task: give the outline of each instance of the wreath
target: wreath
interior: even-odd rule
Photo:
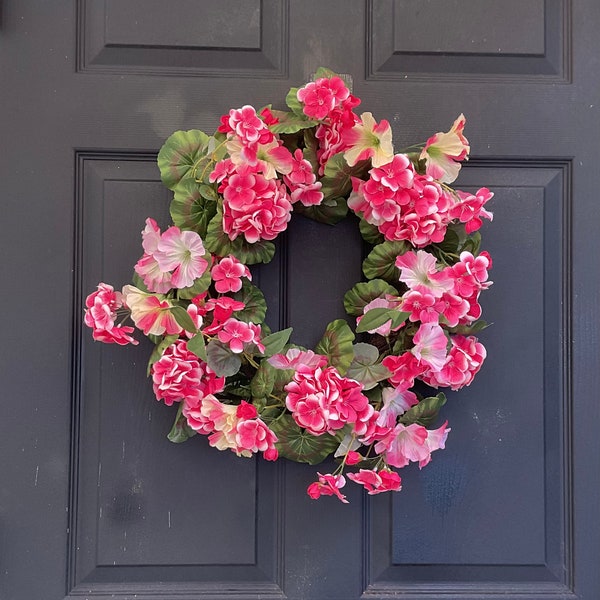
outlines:
[[[333,454],[340,463],[333,473],[322,473],[307,487],[309,496],[333,495],[346,502],[341,490],[347,477],[373,494],[402,488],[397,470],[413,462],[427,466],[433,452],[444,447],[449,430],[447,422],[431,429],[447,397],[434,391],[442,386],[457,390],[470,384],[486,358],[486,350],[473,334],[484,327],[478,295],[492,284],[488,279],[491,257],[480,249],[480,226],[493,216],[484,207],[492,195],[486,187],[470,193],[450,188],[471,148],[464,134],[465,117],[460,114],[448,132],[435,134],[425,142],[394,153],[390,124],[365,112],[358,116],[355,111],[360,102],[334,72],[319,68],[313,81],[300,88],[292,88],[286,97],[287,111],[245,106],[223,115],[213,136],[198,130],[178,131],[169,137],[157,156],[162,182],[174,193],[169,209],[174,224],[164,231],[149,217],[142,232],[143,255],[135,266],[133,285],[125,285],[120,292],[104,282],[86,300],[85,323],[93,329],[93,339],[106,343],[137,344],[127,318],[155,344],[147,366],[156,400],[179,407],[168,439],[179,443],[199,433],[207,436],[209,445],[247,458],[259,452],[267,460],[287,459],[316,465]],[[346,293],[342,303],[356,331],[343,318],[330,323],[313,351],[290,342],[291,328],[272,332],[265,322],[266,302],[247,265],[270,262],[275,252],[274,239],[286,230],[293,212],[332,226],[345,217],[349,209],[357,216],[361,235],[371,248],[362,266],[365,278]]]

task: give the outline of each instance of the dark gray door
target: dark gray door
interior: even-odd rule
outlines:
[[[600,251],[597,160],[600,131],[600,4],[592,0],[426,0],[282,0],[6,0],[0,3],[0,113],[3,307],[0,523],[0,596],[3,600],[252,598],[329,599],[382,598],[597,599],[600,595],[599,448],[598,434]],[[95,344],[81,326],[82,298],[101,280],[124,285],[140,252],[139,232],[147,215],[166,222],[168,195],[160,183],[154,155],[168,134],[178,129],[214,130],[223,111],[246,104],[282,103],[288,88],[308,80],[320,64],[351,76],[364,109],[393,123],[396,147],[426,139],[465,112],[473,157],[457,182],[463,188],[487,186],[494,190],[494,222],[485,226],[484,244],[494,257],[493,287],[485,297],[487,363],[471,387],[451,396],[444,412],[453,430],[446,447],[425,470],[404,469],[402,493],[369,499],[350,489],[348,507],[329,498],[313,501],[304,493],[315,467],[241,459],[212,450],[198,437],[179,447],[165,440],[173,413],[155,401],[144,371],[149,347],[115,348]],[[260,285],[268,292],[271,324],[296,327],[298,342],[313,343],[329,320],[342,316],[341,295],[360,278],[361,242],[352,221],[332,229],[297,218],[273,263],[260,272]],[[329,278],[324,267],[334,256],[341,275]]]

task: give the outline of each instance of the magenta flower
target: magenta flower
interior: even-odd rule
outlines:
[[[245,277],[249,280],[253,279],[247,266],[241,263],[235,256],[231,255],[223,258],[219,263],[214,265],[211,271],[211,276],[215,284],[215,288],[219,293],[238,292],[242,287],[241,277]]]
[[[343,475],[337,475],[317,473],[319,480],[310,484],[307,489],[307,494],[313,499],[317,499],[321,496],[336,496],[342,503],[348,503],[346,496],[342,494],[339,490],[345,486],[346,481]]]
[[[373,470],[360,469],[359,473],[348,473],[348,478],[355,482],[364,486],[370,496],[387,491],[401,491],[401,477],[395,472],[390,470],[384,469],[378,472]]]
[[[218,333],[218,339],[222,342],[227,344],[233,353],[240,353],[244,350],[244,346],[255,341],[255,332],[249,323],[237,320],[233,318],[229,318],[223,325],[222,329]]]

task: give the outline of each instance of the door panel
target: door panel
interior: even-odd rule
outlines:
[[[79,598],[281,598],[314,600],[368,598],[535,598],[595,600],[600,592],[600,576],[594,564],[600,552],[600,532],[595,513],[599,501],[598,384],[599,212],[596,206],[598,175],[593,160],[599,135],[600,77],[598,73],[600,6],[590,0],[487,1],[325,0],[286,1],[103,0],[6,0],[0,22],[0,137],[8,150],[0,163],[6,215],[0,251],[4,259],[7,337],[0,347],[5,399],[0,428],[5,451],[0,476],[0,597],[7,600]],[[155,400],[145,372],[150,344],[120,349],[95,343],[82,323],[83,301],[99,281],[126,284],[140,252],[140,232],[148,215],[167,226],[169,193],[162,187],[154,159],[164,139],[176,129],[215,130],[221,113],[244,104],[282,106],[288,88],[306,82],[321,64],[347,76],[366,110],[393,123],[395,148],[423,140],[464,112],[473,155],[456,184],[462,189],[492,188],[494,222],[483,227],[484,246],[494,256],[493,287],[482,301],[489,328],[481,333],[489,358],[471,387],[451,394],[442,414],[453,427],[446,446],[426,469],[404,468],[402,493],[373,499],[349,488],[347,507],[327,498],[314,502],[304,492],[316,473],[332,468],[239,458],[210,449],[201,435],[180,446],[165,440],[175,413]],[[277,243],[276,259],[253,272],[269,304],[268,323],[277,329],[293,325],[295,342],[313,346],[328,321],[343,317],[342,296],[358,280],[365,250],[352,217],[333,228],[297,217]]]

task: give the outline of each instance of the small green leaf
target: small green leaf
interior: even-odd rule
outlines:
[[[379,358],[379,350],[370,344],[362,343],[358,343],[354,345],[354,358],[346,374],[347,377],[354,379],[362,383],[365,390],[373,389],[379,382],[388,378],[391,374],[387,368],[378,362]]]
[[[345,374],[354,357],[354,353],[352,344],[354,340],[354,335],[348,324],[343,320],[339,319],[333,321],[327,325],[325,332],[322,338],[315,347],[315,353],[327,356],[329,364],[337,369],[341,375]]]
[[[287,343],[294,328],[289,328],[270,334],[261,340],[265,348],[264,356],[269,357],[281,352]]]
[[[212,281],[211,277],[210,268],[208,268],[203,275],[195,280],[193,285],[191,287],[179,289],[177,292],[177,297],[180,299],[185,299],[189,300],[202,293],[206,291],[209,287]]]
[[[278,436],[277,448],[281,457],[297,462],[302,462],[315,465],[320,463],[337,449],[339,442],[337,438],[326,434],[316,437],[298,426],[291,415],[284,414],[270,423],[270,429]]]
[[[200,130],[190,130],[188,131],[177,131],[168,138],[158,154],[158,163],[163,184],[168,188],[174,190],[178,183],[185,177],[195,177],[195,167],[205,155],[210,137]]]
[[[351,176],[358,177],[365,174],[368,161],[363,161],[352,167],[348,166],[344,158],[343,153],[338,153],[329,158],[325,166],[323,178],[321,180],[322,185],[321,189],[326,200],[332,198],[347,197],[352,188]]]
[[[487,328],[490,324],[483,320],[478,320],[469,325],[466,324],[447,329],[450,333],[464,335],[472,335]]]
[[[240,369],[242,362],[240,356],[234,353],[224,344],[217,340],[213,340],[206,346],[207,364],[213,370],[218,377],[228,377],[236,374]]]
[[[174,443],[182,443],[197,433],[187,424],[187,419],[182,415],[183,402],[181,402],[173,425],[167,436],[170,441]]]
[[[251,392],[253,397],[258,398],[266,398],[273,390],[275,382],[275,369],[265,360],[263,360],[251,381]]]
[[[190,351],[203,361],[207,362],[206,346],[205,345],[204,337],[202,333],[198,333],[192,338],[187,342],[187,347],[189,351]]]
[[[419,403],[412,407],[401,416],[399,420],[402,424],[406,425],[414,423],[417,423],[425,427],[430,425],[436,418],[440,409],[446,402],[446,397],[444,393],[440,393],[433,397],[424,398]]]
[[[306,118],[306,116],[303,111],[303,104],[299,101],[297,97],[298,87],[292,87],[286,96],[286,104],[290,110],[298,116]]]
[[[152,365],[160,359],[167,348],[178,339],[179,335],[175,334],[166,336],[158,343],[157,343],[151,354],[148,362],[147,371],[147,376],[149,376],[151,372]]]
[[[190,229],[195,231],[203,238],[205,237],[209,223],[216,213],[217,209],[217,202],[207,199],[201,195],[201,186],[192,178],[185,178],[174,188],[174,197],[170,205],[170,213],[174,224],[182,229]]]
[[[348,207],[345,198],[342,197],[330,198],[326,205],[325,200],[321,205],[305,206],[298,202],[294,205],[294,212],[321,223],[333,225],[339,222],[345,218],[348,212]]]
[[[286,134],[295,133],[301,130],[315,127],[318,123],[318,121],[310,120],[303,112],[302,115],[295,112],[290,112],[273,110],[272,114],[277,118],[279,122],[268,127],[274,134]]]
[[[381,278],[392,283],[398,283],[400,271],[395,265],[395,261],[398,256],[404,254],[411,249],[410,243],[403,241],[386,241],[373,248],[363,263],[363,272],[368,279]]]
[[[398,290],[390,285],[382,279],[374,279],[367,282],[361,282],[357,284],[344,295],[344,306],[346,311],[349,315],[358,316],[363,315],[365,306],[377,298],[383,298],[387,295],[398,296]]]
[[[369,223],[363,218],[361,218],[359,224],[359,229],[362,236],[365,241],[369,243],[374,245],[382,243],[385,239],[376,226]]]
[[[316,80],[321,78],[325,78],[329,79],[333,77],[339,77],[339,75],[330,69],[329,69],[325,67],[319,67],[316,72],[314,76],[315,81]]]
[[[199,192],[201,196],[205,199],[216,203],[220,198],[214,186],[214,185],[203,184],[199,184]]]
[[[267,308],[266,302],[262,291],[257,287],[250,283],[247,279],[243,279],[241,290],[232,295],[234,299],[245,304],[245,308],[235,312],[235,318],[242,321],[259,324],[263,322],[266,314]]]
[[[374,330],[391,320],[391,328],[393,329],[404,323],[410,314],[409,312],[404,312],[391,308],[373,308],[366,313],[361,320],[356,329],[356,333],[360,333]]]
[[[191,333],[196,333],[197,329],[191,317],[187,311],[183,307],[179,306],[174,306],[169,309],[172,314],[177,322],[182,328]]]

